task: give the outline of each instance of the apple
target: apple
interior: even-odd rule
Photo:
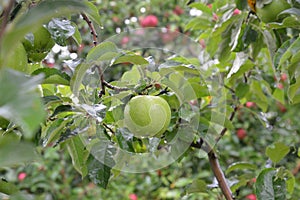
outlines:
[[[287,80],[288,76],[287,78],[287,74],[283,73],[284,74],[281,74],[280,80],[283,82]]]
[[[237,15],[241,14],[241,10],[240,10],[236,8],[233,12],[233,16],[236,15]]]
[[[55,44],[54,40],[51,38],[51,34],[49,32],[45,27],[42,26],[38,28],[38,30],[33,33],[28,34],[22,42],[27,53],[28,59],[32,62],[39,62],[43,60],[48,54],[52,48]]]
[[[121,40],[121,44],[124,45],[126,45],[130,40],[131,39],[127,36],[124,36]]]
[[[290,6],[287,1],[288,0],[272,0],[271,2],[267,4],[263,4],[263,2],[259,3],[257,0],[256,4],[256,8],[255,6],[256,13],[260,20],[266,23],[272,22],[276,22],[278,19],[278,17],[277,17],[279,13],[289,8],[290,8]]]
[[[247,135],[247,133],[245,129],[241,128],[239,128],[236,132],[237,137],[241,140],[243,140]]]
[[[22,181],[26,178],[27,174],[24,172],[22,172],[18,174],[18,180],[21,181]]]
[[[176,5],[173,11],[174,14],[178,15],[182,15],[184,12],[184,10],[178,5]]]
[[[282,103],[278,102],[277,101],[277,106],[280,111],[280,112],[284,113],[288,110],[287,109]]]
[[[171,117],[171,110],[169,105],[166,100],[161,97],[157,96],[143,95],[139,95],[134,97],[129,101],[125,107],[124,112],[124,121],[125,125],[132,133],[136,137],[140,138],[147,137],[151,137],[155,136],[158,137],[165,132],[168,127],[170,123]]]
[[[277,83],[277,88],[280,89],[284,89],[284,85],[281,83]]]
[[[256,200],[256,195],[254,194],[250,194],[245,197],[245,198],[249,200]]]
[[[158,18],[154,15],[149,15],[143,18],[141,18],[140,23],[141,26],[145,28],[146,27],[156,27],[158,24]]]
[[[136,194],[132,193],[133,194],[129,194],[129,199],[132,200],[138,200],[138,196]]]
[[[250,108],[255,107],[255,103],[253,102],[246,102],[246,104],[245,104],[247,108]]]

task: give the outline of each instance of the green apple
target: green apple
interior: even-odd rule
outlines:
[[[23,41],[23,44],[26,50],[28,57],[28,59],[32,62],[39,62],[43,60],[47,55],[55,44],[54,40],[51,38],[51,34],[49,32],[45,27],[41,26],[33,33],[28,34]]]
[[[287,1],[288,0],[271,0],[266,2],[268,3],[262,3],[267,1],[266,0],[264,1],[260,0],[262,1],[257,1],[256,6],[256,13],[257,15],[261,20],[262,21],[266,23],[272,22],[276,22],[278,19],[278,14],[287,9],[291,7],[290,6]]]
[[[146,137],[151,137],[156,136],[158,137],[165,132],[168,127],[170,123],[171,117],[171,110],[169,105],[166,100],[161,97],[157,96],[143,95],[138,95],[140,96],[133,97],[128,103],[125,107],[124,114],[124,119],[125,125],[134,135],[134,136],[139,138]]]

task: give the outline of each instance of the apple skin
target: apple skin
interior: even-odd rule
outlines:
[[[149,15],[145,17],[140,20],[140,24],[143,28],[148,27],[156,27],[158,24],[158,18],[154,15]]]
[[[155,137],[153,136],[159,137],[165,132],[168,127],[170,123],[171,117],[171,110],[169,105],[166,100],[161,97],[157,96],[143,95],[139,95],[134,97],[129,101],[125,107],[124,112],[124,121],[125,125],[131,132],[134,136],[139,138],[148,137]]]
[[[243,140],[247,135],[247,133],[245,129],[241,128],[237,130],[236,133],[237,137],[241,140]]]
[[[275,22],[278,20],[277,15],[281,12],[289,8],[290,8],[290,6],[287,2],[286,0],[273,0],[271,3],[267,4],[260,8],[256,3],[256,13],[260,20],[266,23]]]
[[[255,107],[255,103],[253,102],[246,102],[246,104],[245,104],[247,108],[250,108]]]
[[[250,194],[245,197],[247,200],[256,200],[256,195],[254,194]]]

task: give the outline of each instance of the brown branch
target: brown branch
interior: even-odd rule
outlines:
[[[103,81],[103,85],[106,86],[106,87],[119,92],[122,91],[126,91],[130,89],[126,87],[120,87],[112,85],[104,80]]]
[[[9,21],[9,16],[11,11],[13,7],[15,2],[14,0],[10,0],[6,8],[4,8],[3,14],[3,18],[0,30],[0,41],[1,39],[2,38],[4,34]]]
[[[95,30],[94,26],[92,22],[85,13],[81,13],[81,14],[83,18],[87,23],[91,31],[91,33],[93,37],[93,45],[96,46],[97,46],[98,36]]]
[[[227,200],[233,200],[232,193],[230,188],[227,182],[224,174],[221,168],[217,157],[214,151],[212,149],[208,154],[208,158],[213,172],[218,182],[220,188],[222,192],[226,199]]]

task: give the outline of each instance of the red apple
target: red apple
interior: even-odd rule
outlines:
[[[255,107],[255,103],[253,102],[246,102],[246,107],[249,108]]]
[[[184,10],[178,5],[177,4],[173,11],[174,14],[178,15],[182,15],[184,12]]]
[[[245,197],[245,198],[249,200],[256,200],[256,195],[254,194],[250,194]]]
[[[155,89],[159,90],[160,89],[162,88],[160,84],[159,83],[155,83],[154,85]]]
[[[26,178],[27,174],[24,172],[22,172],[18,174],[18,180],[21,181],[22,181]]]
[[[121,44],[124,45],[125,45],[129,42],[130,38],[128,36],[124,36],[121,41]]]
[[[133,193],[134,194],[129,194],[129,199],[132,200],[138,200],[138,199],[137,195]]]
[[[207,7],[211,9],[212,9],[212,4],[208,4]]]
[[[245,129],[241,128],[239,128],[236,132],[237,137],[241,140],[243,140],[247,135],[247,133]]]
[[[145,28],[146,27],[156,27],[158,24],[158,18],[154,15],[149,15],[143,18],[141,18],[140,23],[141,26]]]
[[[213,21],[218,21],[219,18],[217,14],[215,13],[213,13]]]
[[[288,77],[287,78],[287,74],[283,73],[284,74],[281,74],[280,80],[284,82],[285,81],[286,81]]]
[[[241,13],[241,11],[240,10],[236,8],[233,12],[233,16],[236,15],[242,14]]]
[[[199,42],[202,48],[205,49],[206,47],[206,45],[204,39],[200,39]]]
[[[277,83],[277,88],[282,89],[284,88],[284,85],[281,83]]]
[[[277,101],[277,106],[280,111],[280,112],[284,113],[288,110],[287,109],[282,103],[278,102]]]

